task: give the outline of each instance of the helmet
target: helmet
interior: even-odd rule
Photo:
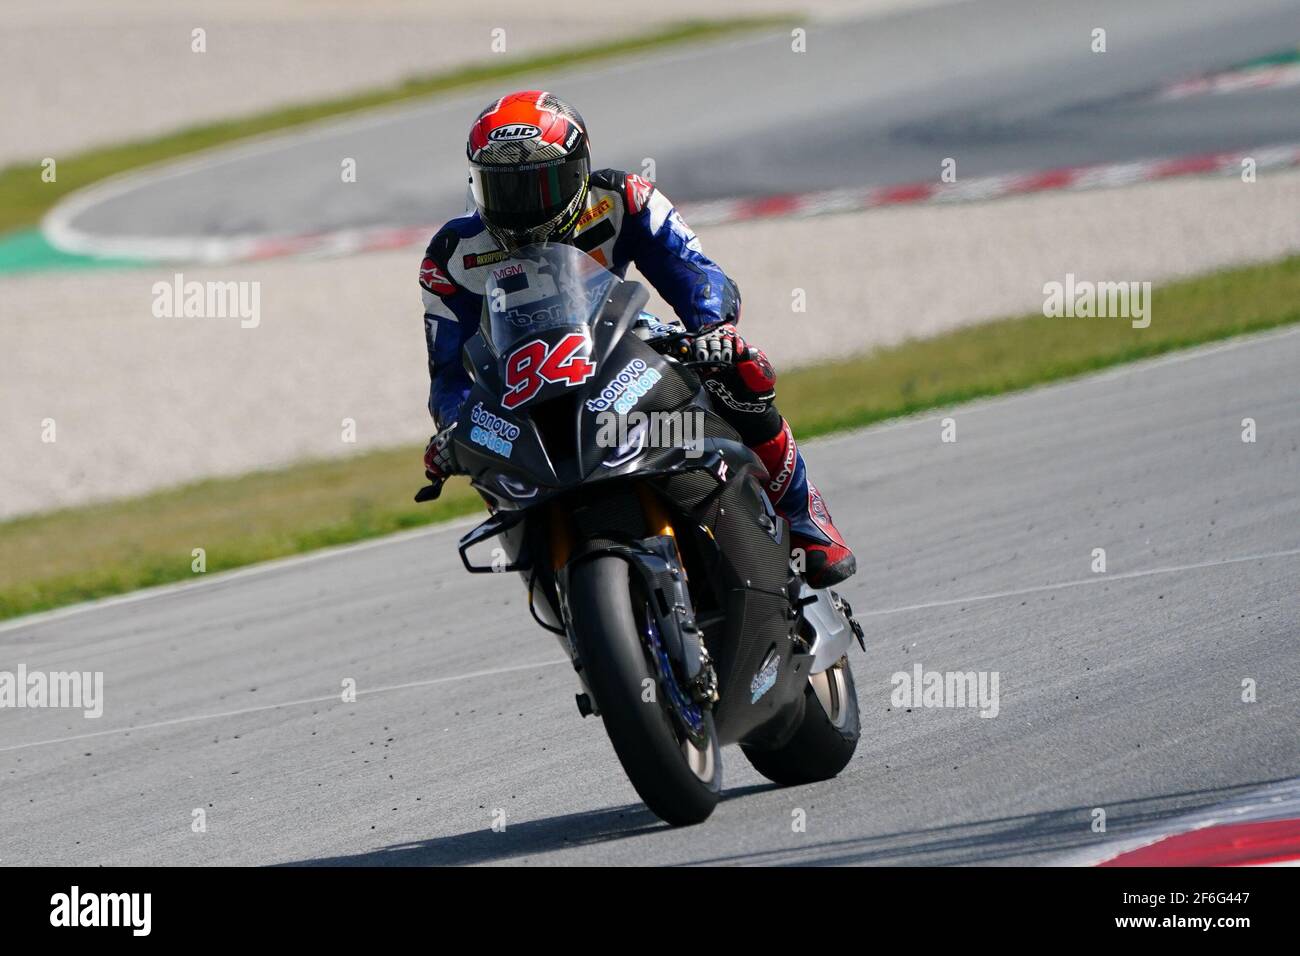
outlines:
[[[472,125],[467,144],[472,195],[480,217],[493,236],[508,250],[533,242],[563,241],[571,234],[586,199],[590,167],[590,153],[584,121],[576,110],[549,92],[525,91],[505,95],[486,108]]]

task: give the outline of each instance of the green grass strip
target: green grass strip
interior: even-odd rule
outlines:
[[[417,446],[224,479],[211,480],[126,501],[76,508],[0,523],[0,619],[165,582],[193,579],[191,550],[204,547],[208,573],[328,546],[350,542],[479,511],[478,498],[461,479],[450,484],[439,503],[417,506],[410,500],[422,477]],[[779,404],[802,438],[985,396],[996,395],[1223,338],[1300,321],[1300,256],[1274,263],[1226,271],[1156,288],[1149,328],[1138,330],[1122,319],[1063,319],[1034,315],[991,322],[836,363],[788,372],[778,380]]]

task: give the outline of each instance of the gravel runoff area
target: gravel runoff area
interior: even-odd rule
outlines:
[[[0,165],[171,132],[176,128],[380,86],[499,57],[524,56],[631,35],[683,20],[804,12],[811,17],[857,16],[934,4],[943,0],[734,0],[722,8],[703,7],[694,0],[660,0],[652,4],[597,4],[576,0],[494,0],[487,4],[457,4],[429,0],[137,0],[4,0],[0,21],[0,86],[9,91],[0,110]],[[196,27],[206,30],[206,52],[191,52],[191,34]],[[491,46],[495,28],[505,29],[505,52],[496,54]]]
[[[152,313],[154,282],[172,279],[174,268],[27,276],[0,280],[0,355],[8,357],[0,386],[0,517],[134,494],[176,483],[422,440],[427,436],[427,381],[418,286],[419,249],[342,259],[273,261],[220,268],[181,269],[186,280],[259,282],[259,324],[245,329],[238,318],[157,318]],[[1300,171],[1288,171],[1245,184],[1235,179],[1180,179],[1105,191],[1061,192],[971,205],[907,207],[799,220],[758,221],[702,230],[703,246],[736,277],[745,295],[744,328],[781,369],[812,363],[1043,306],[1042,284],[1072,272],[1081,279],[1158,281],[1300,251]],[[343,419],[356,420],[356,442],[342,442]],[[794,289],[804,289],[807,312],[792,312]],[[55,421],[56,442],[42,443],[43,420]]]

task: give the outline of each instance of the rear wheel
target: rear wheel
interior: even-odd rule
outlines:
[[[711,713],[684,697],[663,655],[656,652],[657,632],[648,605],[625,560],[612,556],[600,556],[575,566],[570,574],[569,601],[576,647],[585,676],[621,764],[640,797],[655,814],[674,826],[697,824],[709,816],[718,802],[721,786],[720,749]]]
[[[859,713],[853,676],[846,656],[823,672],[810,676],[805,689],[805,710],[803,719],[791,738],[779,748],[766,750],[742,745],[742,750],[751,763],[763,776],[781,785],[805,784],[834,778],[846,766],[855,751],[860,731]]]

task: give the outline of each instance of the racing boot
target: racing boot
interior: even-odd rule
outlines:
[[[765,489],[774,508],[790,525],[795,570],[800,570],[799,560],[802,555],[802,573],[813,588],[825,588],[838,584],[856,572],[856,559],[835,526],[822,496],[808,478],[804,458],[798,449],[788,422],[782,419],[780,432],[774,438],[752,447],[771,475]]]

